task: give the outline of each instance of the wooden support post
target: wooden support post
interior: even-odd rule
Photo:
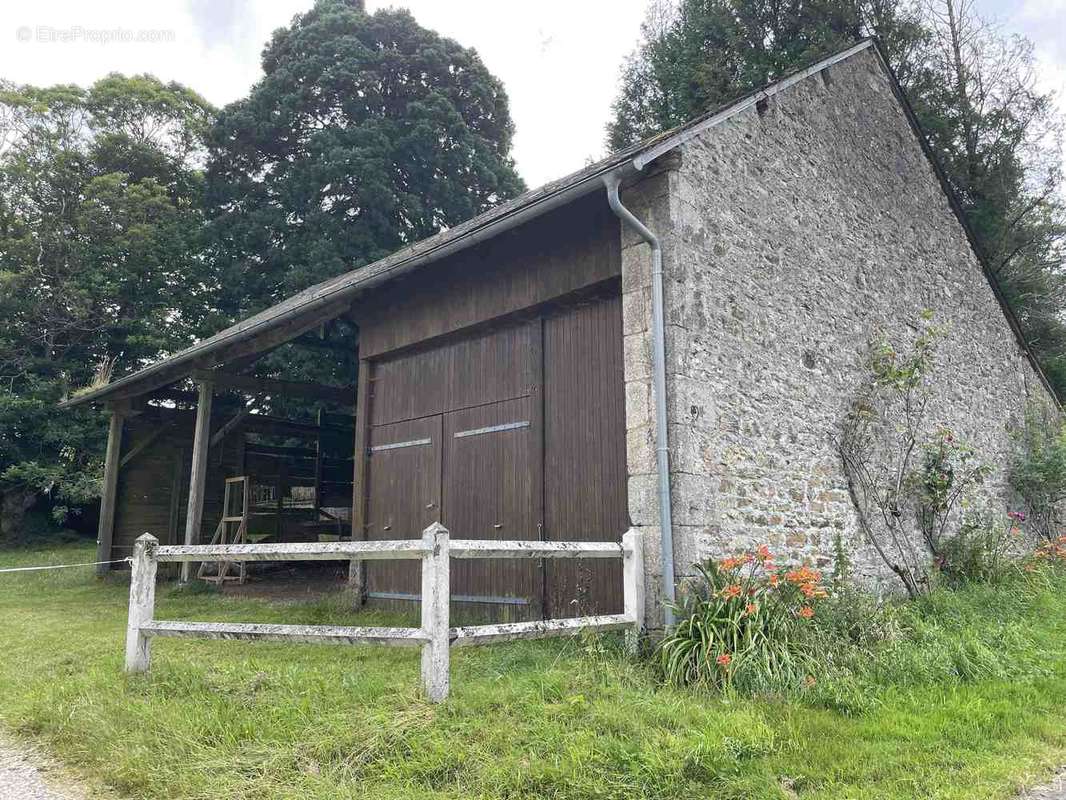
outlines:
[[[423,546],[429,551],[422,557],[422,583],[421,600],[422,630],[429,640],[422,646],[421,661],[421,672],[423,685],[428,699],[435,703],[441,702],[447,698],[449,691],[449,671],[450,651],[449,630],[450,570],[449,531],[439,523],[434,523],[423,531]]]
[[[626,636],[627,647],[631,653],[636,654],[638,649],[640,636],[644,626],[644,571],[642,542],[639,532],[634,528],[630,528],[622,537],[623,563],[623,611],[628,620],[632,620],[632,626],[628,630]]]
[[[203,509],[205,484],[208,461],[211,412],[213,397],[213,385],[209,382],[203,381],[198,384],[198,400],[194,436],[185,536],[185,545],[193,545],[199,542]],[[191,562],[182,562],[180,583],[188,583],[191,572]]]
[[[124,422],[124,411],[112,405],[105,461],[105,467],[98,528],[97,551],[97,561],[102,562],[112,560],[111,552],[115,515],[117,483],[120,467],[120,460]],[[110,569],[110,564],[99,564],[96,569],[96,575],[101,576],[106,575]]]
[[[154,555],[159,540],[146,532],[136,540],[133,551],[125,660],[125,672],[130,673],[142,673],[148,670],[150,662],[150,640],[141,629],[153,620],[154,610],[157,564]]]
[[[369,406],[369,381],[370,369],[368,360],[361,360],[358,367],[357,393],[353,455],[353,491],[351,521],[351,540],[356,541],[366,540],[366,490]],[[366,564],[360,560],[352,560],[349,566],[349,592],[356,609],[365,603],[367,584]]]

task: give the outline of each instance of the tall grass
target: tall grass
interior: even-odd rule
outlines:
[[[975,586],[931,597],[924,606],[889,605],[869,615],[822,604],[806,632],[849,642],[822,666],[814,687],[749,694],[671,688],[648,662],[627,658],[615,638],[601,637],[455,650],[452,695],[441,707],[425,703],[418,690],[418,653],[388,648],[331,648],[272,643],[157,641],[150,673],[130,678],[120,672],[128,587],[119,579],[100,582],[86,569],[0,577],[0,724],[19,735],[38,739],[83,775],[135,800],[321,800],[338,798],[484,800],[667,800],[675,798],[866,800],[1004,800],[1066,759],[1066,582],[1056,573],[998,587]],[[352,611],[337,599],[298,604],[240,599],[225,594],[176,592],[161,586],[158,605],[160,618],[371,625],[388,619]],[[0,553],[0,565],[91,560],[91,546]]]

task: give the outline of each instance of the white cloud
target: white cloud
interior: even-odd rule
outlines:
[[[477,49],[486,64],[506,85],[517,130],[514,153],[521,174],[532,187],[578,168],[604,153],[604,132],[622,61],[635,45],[647,0],[543,0],[533,3],[498,0],[366,0],[371,10],[393,5],[408,8],[420,23]],[[219,106],[244,95],[260,74],[260,54],[272,31],[311,6],[312,0],[189,0],[148,3],[138,0],[92,3],[58,0],[38,0],[0,5],[0,78],[41,85],[63,82],[89,83],[111,71],[148,72],[186,84]],[[1029,36],[1037,46],[1041,85],[1066,95],[1066,0],[982,0],[982,9],[1001,18],[1008,28]],[[160,30],[172,33],[172,40],[149,43],[87,41],[89,32],[118,29],[127,31]],[[36,40],[38,28],[83,32],[77,41],[62,43]],[[22,29],[30,30],[30,41],[18,41]]]
[[[544,0],[536,4],[477,0],[369,0],[368,7],[403,6],[421,23],[478,50],[486,64],[507,86],[517,130],[514,153],[520,171],[530,185],[536,185],[582,166],[587,159],[602,156],[604,130],[621,60],[636,42],[645,0]],[[272,31],[311,6],[311,0],[192,0],[148,3],[131,0],[95,4],[42,0],[0,6],[0,78],[39,85],[71,82],[85,85],[113,70],[126,73],[150,72],[164,79],[181,81],[220,106],[244,95],[260,74],[260,54]],[[170,40],[145,43],[122,41],[99,42],[104,32],[120,29],[135,37],[141,31],[166,31]],[[54,41],[65,36],[74,41]]]

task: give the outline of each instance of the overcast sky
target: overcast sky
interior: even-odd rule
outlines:
[[[396,0],[368,0],[369,9],[395,5],[409,8],[420,23],[477,49],[487,66],[506,85],[517,130],[514,153],[519,170],[531,187],[566,173],[603,154],[604,129],[622,60],[636,43],[646,0]],[[259,56],[271,32],[311,5],[313,0],[117,0],[110,2],[37,0],[5,3],[0,8],[0,78],[41,85],[63,82],[89,83],[108,72],[148,72],[186,84],[219,106],[243,96],[260,75]],[[978,0],[980,9],[1001,19],[1007,29],[1028,35],[1036,44],[1042,85],[1066,95],[1066,0]],[[161,40],[144,42],[106,40],[114,29]]]

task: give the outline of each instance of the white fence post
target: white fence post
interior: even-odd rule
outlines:
[[[630,528],[622,537],[623,562],[623,611],[625,616],[634,622],[626,634],[627,646],[631,653],[636,653],[639,645],[639,640],[644,624],[644,573],[642,539],[637,529]]]
[[[422,557],[422,578],[421,601],[422,630],[430,639],[422,646],[421,661],[421,672],[423,685],[430,701],[436,703],[446,699],[449,692],[450,646],[449,637],[450,621],[449,617],[450,577],[449,531],[438,522],[431,525],[423,533],[423,544],[428,552]]]
[[[153,555],[159,541],[149,533],[145,533],[136,540],[133,551],[125,661],[125,671],[129,673],[140,673],[148,670],[150,661],[150,639],[142,633],[142,626],[152,621],[154,613],[157,563]]]

